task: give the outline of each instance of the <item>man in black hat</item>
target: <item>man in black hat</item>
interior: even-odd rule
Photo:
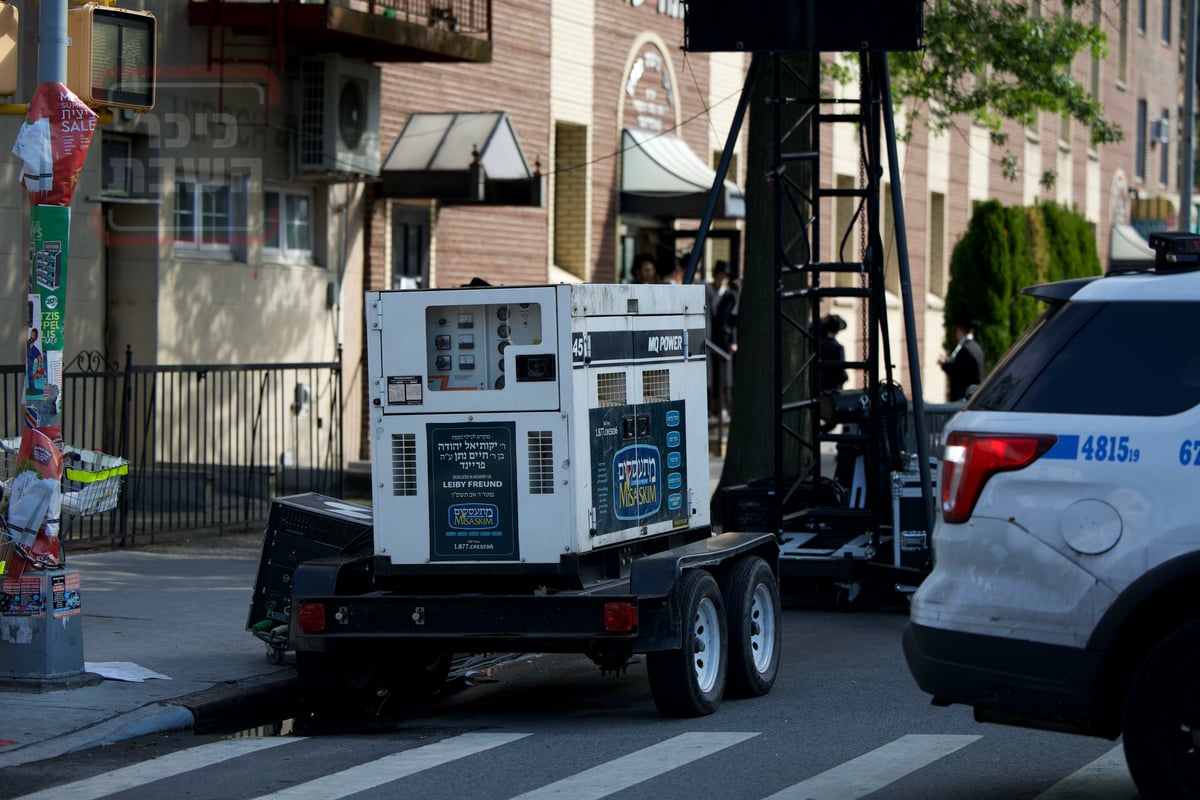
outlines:
[[[954,324],[954,332],[957,345],[949,356],[939,359],[939,363],[947,375],[949,381],[948,398],[951,402],[965,399],[968,388],[982,382],[984,374],[984,355],[981,347],[973,336],[976,323],[968,317],[960,316]]]
[[[709,321],[709,339],[716,349],[708,351],[709,412],[714,415],[728,413],[731,404],[732,360],[737,351],[737,329],[738,295],[731,285],[729,264],[725,261],[718,261],[713,270],[713,283],[708,287],[707,298]]]

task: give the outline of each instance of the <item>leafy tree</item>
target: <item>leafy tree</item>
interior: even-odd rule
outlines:
[[[927,5],[925,50],[890,55],[894,96],[918,101],[917,108],[928,108],[928,124],[933,131],[944,131],[967,121],[987,127],[996,146],[1007,147],[1008,139],[1001,126],[1009,120],[1033,127],[1040,112],[1070,117],[1089,129],[1093,146],[1118,142],[1124,137],[1119,127],[1106,120],[1100,102],[1073,76],[1072,65],[1080,53],[1101,59],[1106,53],[1107,42],[1104,33],[1082,18],[1092,6],[1080,0],[1062,0],[1063,14],[1032,15],[1026,3],[1007,0],[938,0]],[[1005,174],[1014,180],[1020,172],[1016,155],[1008,150],[1003,158]],[[1042,183],[1053,183],[1053,176],[1042,176]]]

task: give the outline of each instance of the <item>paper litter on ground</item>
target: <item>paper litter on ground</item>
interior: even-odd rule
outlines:
[[[158,679],[171,680],[170,677],[140,666],[132,662],[85,662],[84,667],[86,672],[100,675],[106,679],[133,682],[142,682],[147,679]]]

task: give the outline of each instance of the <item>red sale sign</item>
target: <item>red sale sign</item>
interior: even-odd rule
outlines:
[[[62,83],[40,83],[36,89],[12,152],[24,161],[22,180],[34,205],[69,206],[97,123],[97,114]]]

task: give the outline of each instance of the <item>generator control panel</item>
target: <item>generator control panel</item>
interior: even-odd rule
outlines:
[[[482,303],[427,307],[425,314],[428,387],[429,391],[503,389],[506,384],[506,370],[512,372],[516,366],[516,358],[510,365],[505,353],[511,345],[541,345],[543,341],[541,304],[534,302]],[[553,359],[544,358],[531,363],[527,354],[520,359],[525,372],[535,370],[542,380],[553,380]]]

